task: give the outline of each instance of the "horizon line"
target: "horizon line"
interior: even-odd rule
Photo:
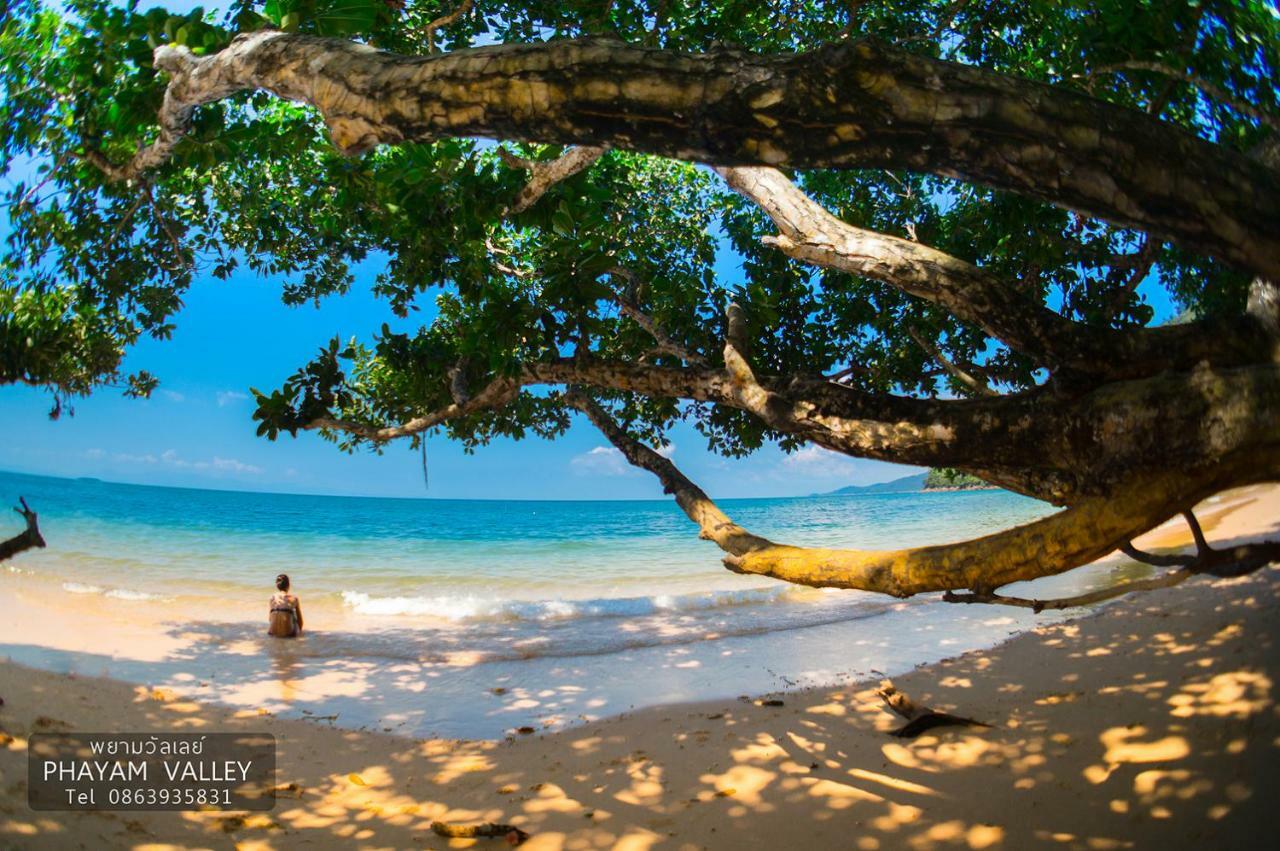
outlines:
[[[420,501],[483,502],[561,502],[565,503],[626,502],[667,503],[675,505],[675,499],[658,497],[591,498],[453,497],[323,493],[311,492],[143,483],[111,480],[93,476],[58,475],[0,468],[0,475],[9,475],[61,480],[61,481],[98,483],[118,486],[220,493],[235,493],[344,499],[374,499]],[[752,500],[790,500],[832,496],[841,497],[858,495],[836,492],[848,487],[870,488],[914,477],[920,474],[912,474],[893,479],[861,485],[846,485],[827,492],[785,496],[745,496],[716,498],[718,502]]]

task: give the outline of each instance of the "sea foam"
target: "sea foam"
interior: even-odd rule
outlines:
[[[127,589],[106,589],[98,585],[74,582],[63,582],[62,589],[70,593],[81,594],[100,594],[109,598],[131,601],[144,601],[169,599],[162,596],[142,591]]]

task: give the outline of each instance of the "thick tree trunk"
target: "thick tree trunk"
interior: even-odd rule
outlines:
[[[902,597],[928,592],[969,588],[985,593],[1011,583],[1062,573],[1097,560],[1210,495],[1227,488],[1276,479],[1280,463],[1280,449],[1262,453],[1246,453],[1223,459],[1216,468],[1193,476],[1177,470],[1146,477],[1135,477],[1106,497],[1093,497],[1040,521],[965,542],[885,552],[774,546],[725,557],[726,566],[737,572],[768,576],[798,584],[866,590]]]
[[[1021,193],[1138,229],[1280,280],[1280,175],[1263,163],[1135,112],[1053,87],[949,62],[917,56],[868,40],[831,45],[803,54],[763,56],[732,50],[690,55],[597,38],[479,48],[436,57],[400,57],[350,42],[262,31],[239,36],[222,52],[201,60],[182,47],[160,47],[154,61],[172,77],[159,118],[160,138],[123,167],[95,160],[114,177],[130,178],[165,161],[187,130],[194,108],[243,90],[260,89],[313,105],[323,114],[336,146],[353,155],[374,146],[460,135],[565,144],[606,145],[722,165],[768,165],[795,168],[900,168],[951,176]]]

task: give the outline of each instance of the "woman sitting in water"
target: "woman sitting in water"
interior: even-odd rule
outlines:
[[[288,593],[290,586],[290,578],[285,574],[279,574],[276,579],[277,593],[270,598],[269,625],[268,634],[275,637],[295,637],[301,634],[303,626],[303,620],[299,601],[297,597]]]

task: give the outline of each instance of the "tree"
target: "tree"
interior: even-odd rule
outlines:
[[[808,584],[904,595],[970,589],[954,599],[1014,602],[993,593],[1006,583],[1062,572],[1097,558],[1218,491],[1280,475],[1280,108],[1277,103],[1280,24],[1265,3],[1209,0],[1193,4],[884,0],[852,3],[640,0],[552,3],[283,0],[237,5],[223,21],[75,0],[62,15],[31,2],[11,4],[3,29],[4,167],[36,170],[9,193],[10,251],[4,267],[1,379],[47,387],[60,400],[108,383],[145,395],[157,379],[119,374],[122,352],[142,334],[164,335],[196,268],[224,278],[240,264],[282,281],[285,301],[302,304],[351,287],[353,263],[377,261],[375,288],[396,315],[430,314],[416,334],[383,328],[367,340],[330,341],[280,389],[258,395],[259,434],[315,430],[348,451],[419,440],[438,429],[472,449],[497,436],[558,435],[580,411],[634,464],[652,471],[734,570]],[[809,443],[849,455],[956,469],[1066,509],[1041,521],[974,541],[891,553],[783,547],[739,527],[653,447],[682,418],[730,457],[776,440],[787,451]],[[1220,553],[1205,546],[1157,581],[1252,569],[1280,552],[1274,543]],[[1165,289],[1189,320],[1156,327],[1143,287]],[[721,240],[742,259],[742,281],[718,280],[713,269]]]
[[[954,468],[932,468],[927,473],[924,485],[924,489],[973,489],[990,488],[990,485],[981,479]]]

